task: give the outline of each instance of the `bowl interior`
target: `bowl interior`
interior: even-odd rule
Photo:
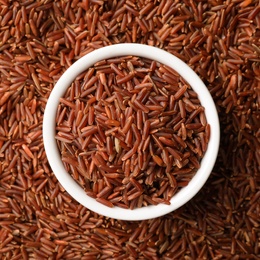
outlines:
[[[216,161],[219,145],[220,133],[218,116],[214,102],[209,92],[204,84],[194,71],[186,64],[178,58],[167,52],[158,48],[146,45],[126,43],[104,47],[96,50],[86,55],[78,60],[68,68],[58,81],[52,91],[47,103],[45,110],[43,124],[43,137],[47,158],[52,169],[59,182],[72,197],[87,208],[97,213],[108,217],[125,220],[143,220],[158,217],[168,213],[178,208],[190,200],[202,187],[208,178]],[[187,186],[183,188],[171,198],[171,205],[160,204],[155,206],[150,206],[139,208],[133,210],[116,207],[110,208],[98,202],[94,199],[86,195],[85,191],[76,182],[64,168],[55,138],[56,114],[59,103],[59,99],[63,96],[66,90],[78,75],[97,62],[101,60],[123,55],[133,55],[148,58],[159,62],[172,68],[184,78],[198,95],[201,105],[205,107],[205,113],[207,121],[211,128],[211,134],[207,150],[201,162],[201,166]]]

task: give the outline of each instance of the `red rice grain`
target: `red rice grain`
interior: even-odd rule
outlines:
[[[260,259],[259,238],[260,158],[259,151],[259,45],[260,9],[258,1],[124,1],[79,0],[67,1],[12,1],[0,0],[0,224],[0,259],[166,259]],[[43,147],[41,127],[44,109],[49,95],[55,83],[68,66],[82,56],[101,46],[132,41],[159,47],[177,56],[190,65],[205,83],[216,103],[221,124],[221,143],[216,165],[207,183],[192,201],[170,214],[151,220],[131,222],[106,218],[88,210],[69,197],[54,176],[48,164]],[[155,167],[150,164],[149,143],[154,141],[149,138],[137,150],[137,154],[123,163],[127,177],[133,170],[132,164],[141,160],[138,156],[140,150],[143,154],[143,169]],[[153,133],[163,145],[175,148],[176,141],[170,139],[169,133],[159,132]],[[197,109],[198,104],[192,102],[190,97],[183,95],[181,99],[187,114]],[[129,90],[135,86],[138,91],[145,87],[151,92],[154,79],[128,85]],[[149,113],[158,111],[164,107],[163,101],[150,98]],[[190,169],[178,169],[172,176],[182,176],[184,183],[188,178]],[[78,129],[86,127],[88,122],[85,111],[77,124]],[[179,101],[171,98],[169,102],[169,111],[179,109]],[[135,136],[130,129],[126,146],[130,149]],[[116,156],[114,142],[111,138],[110,155],[110,161]],[[158,193],[171,193],[164,180]],[[185,141],[184,122],[177,131],[181,138]],[[157,77],[164,73],[164,79],[171,85],[170,73],[162,71]],[[136,203],[139,207],[148,202],[141,195]],[[93,135],[94,144],[107,142],[105,137],[99,139]],[[169,112],[168,116],[179,121],[182,115]],[[33,160],[21,146],[26,145],[34,156]],[[103,90],[109,95],[110,77]],[[139,124],[147,122],[147,116],[139,116]],[[197,122],[205,126],[200,112]],[[166,87],[158,96],[173,90]],[[132,186],[130,190],[139,187],[129,178]],[[41,239],[48,240],[52,246],[41,243]],[[156,175],[151,169],[149,182]],[[122,111],[125,104],[121,101],[118,105]],[[79,86],[75,86],[75,97],[79,92]],[[209,135],[209,128],[205,127],[206,135],[202,140]],[[113,72],[103,67],[104,74]],[[186,138],[192,133],[186,129]],[[140,70],[138,76],[148,72]],[[82,184],[86,181],[78,174]],[[114,192],[114,199],[121,200]],[[190,156],[184,153],[184,161]],[[102,153],[107,144],[99,149]],[[121,129],[126,122],[122,119]],[[96,99],[102,99],[100,93]],[[140,132],[140,125],[135,125]],[[44,187],[38,188],[45,181]],[[115,103],[111,98],[110,105]],[[155,125],[151,130],[156,131]]]
[[[143,205],[163,203],[169,204],[170,198],[177,192],[178,188],[188,184],[188,178],[192,178],[199,166],[199,162],[206,149],[209,136],[203,137],[209,134],[204,109],[199,104],[196,94],[189,90],[190,88],[174,70],[158,63],[149,60],[130,56],[116,58],[99,62],[87,70],[85,75],[92,75],[89,80],[75,81],[61,100],[57,116],[57,133],[56,138],[62,154],[62,160],[66,168],[91,197],[95,198],[103,204],[112,207],[114,203],[132,209],[136,206],[141,206],[139,197],[144,196]],[[190,176],[179,176],[175,177],[170,173],[185,167],[191,167]],[[159,194],[152,186],[168,179],[169,187],[175,188],[173,193],[165,185],[164,192],[159,188]],[[99,98],[94,98],[101,95],[95,85],[102,86],[107,86],[110,90]],[[151,164],[158,175],[146,173],[150,176],[144,177],[146,167]],[[130,169],[121,166],[132,157],[137,156]],[[138,74],[140,70],[144,71],[152,67],[153,71],[148,77],[144,74]],[[80,86],[77,97],[73,96],[73,88],[76,84]],[[147,150],[150,154],[150,161],[145,162],[143,152]],[[84,128],[81,122],[84,112],[88,120],[87,124]],[[178,102],[178,107],[167,103],[171,97]],[[110,66],[114,71],[108,73],[101,69],[106,66]],[[134,92],[130,92],[133,88],[128,89],[129,81],[131,86],[138,82]],[[81,164],[70,156],[76,153]],[[194,110],[186,109],[185,102],[191,105]],[[157,137],[158,132],[162,135],[168,133],[169,137]],[[184,153],[189,153],[190,159],[182,157]],[[157,106],[154,110],[150,110],[151,104],[159,104],[151,107]],[[86,184],[82,183],[80,178],[87,178]],[[173,133],[181,128],[180,136]],[[75,119],[69,120],[73,114],[78,114]],[[173,120],[168,115],[177,114]],[[144,82],[147,78],[153,84]],[[161,171],[166,171],[166,175],[161,175]],[[165,73],[167,81],[163,80]],[[198,123],[201,119],[204,125]],[[111,193],[118,195],[110,197]],[[164,93],[166,86],[168,93]],[[156,110],[159,105],[160,111]],[[98,119],[102,117],[102,122]],[[83,140],[78,142],[73,140]],[[194,144],[187,145],[189,142]],[[157,77],[157,73],[161,78]]]

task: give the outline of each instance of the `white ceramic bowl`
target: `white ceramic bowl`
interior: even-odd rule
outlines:
[[[158,48],[146,45],[126,43],[104,47],[94,51],[86,55],[78,60],[71,66],[67,70],[60,78],[52,91],[47,103],[44,115],[43,126],[43,136],[44,144],[48,160],[51,167],[58,180],[68,193],[77,201],[89,209],[99,214],[116,219],[129,220],[140,220],[149,219],[161,216],[175,210],[183,205],[187,202],[202,188],[209,176],[215,163],[219,147],[220,133],[219,121],[218,116],[214,102],[209,92],[204,84],[194,71],[180,59],[165,51]],[[201,167],[186,187],[182,188],[171,200],[171,205],[160,204],[155,206],[150,206],[139,208],[133,210],[116,207],[110,208],[89,197],[64,168],[55,138],[55,130],[56,124],[55,119],[60,97],[64,95],[66,90],[77,76],[95,63],[101,60],[123,55],[132,55],[149,58],[171,67],[181,75],[191,86],[198,95],[201,103],[205,108],[205,112],[207,120],[211,127],[211,134],[207,150],[201,162]]]

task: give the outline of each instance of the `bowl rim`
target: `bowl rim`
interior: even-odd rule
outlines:
[[[80,58],[75,62],[64,72],[55,85],[47,101],[44,114],[43,123],[43,140],[47,158],[51,168],[55,176],[63,187],[74,199],[87,208],[101,215],[115,219],[128,220],[143,220],[159,217],[177,209],[186,203],[195,196],[205,183],[210,175],[215,163],[218,153],[220,138],[220,128],[218,115],[216,107],[210,93],[203,82],[195,72],[185,63],[181,59],[166,51],[152,46],[135,43],[121,43],[100,48],[93,51]],[[86,195],[85,191],[80,186],[70,175],[65,169],[63,165],[55,138],[56,115],[60,97],[63,96],[66,90],[77,76],[95,63],[101,60],[126,55],[131,55],[148,58],[154,60],[171,67],[184,78],[198,95],[201,105],[205,107],[205,114],[208,122],[211,128],[211,132],[207,150],[201,162],[201,167],[186,187],[182,188],[172,197],[170,205],[161,204],[138,208],[132,210],[116,207],[110,208],[98,202],[94,199]]]

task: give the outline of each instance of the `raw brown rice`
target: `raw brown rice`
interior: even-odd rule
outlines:
[[[260,99],[259,44],[260,12],[259,1],[253,0],[219,1],[125,1],[79,0],[67,1],[12,1],[0,0],[0,188],[0,259],[7,259],[162,259],[260,259],[259,238],[260,159],[259,148],[259,103]],[[98,47],[116,43],[133,41],[159,47],[177,56],[187,63],[196,56],[191,66],[202,79],[211,93],[217,106],[221,123],[221,143],[217,161],[210,178],[198,195],[183,207],[163,217],[146,221],[130,222],[106,218],[89,211],[74,201],[57,181],[48,164],[43,146],[41,128],[45,104],[54,85],[66,68],[80,57]],[[42,237],[54,243],[57,239],[68,242],[46,249],[41,242]],[[34,155],[33,159],[27,155],[22,147],[24,143]],[[36,188],[47,179],[45,186],[36,194]],[[18,58],[24,56],[31,60],[22,63]],[[33,118],[33,122],[29,117],[25,107],[29,108]],[[10,167],[11,160],[18,155],[17,162]],[[36,85],[32,77],[33,72],[40,83]],[[37,29],[37,36],[32,32],[33,22]],[[75,36],[74,41],[65,34],[65,27],[68,34]],[[81,225],[71,224],[77,219]],[[95,14],[98,23],[92,23]],[[167,36],[169,28],[173,31]]]

